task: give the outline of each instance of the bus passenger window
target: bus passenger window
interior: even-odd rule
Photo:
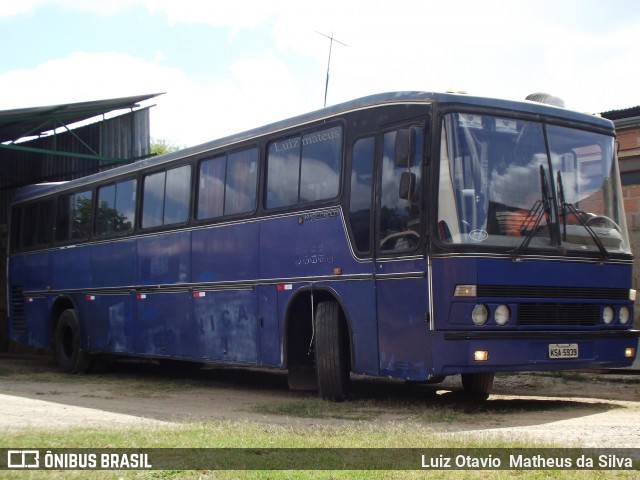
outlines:
[[[162,225],[163,217],[164,190],[165,182],[165,171],[149,175],[144,178],[142,204],[142,228],[150,228]]]
[[[189,218],[189,204],[191,188],[191,165],[187,165],[167,171],[164,202],[163,225],[182,223],[186,222]]]
[[[258,152],[257,148],[245,151],[239,152],[229,155],[227,159],[227,175],[225,185],[225,193],[224,214],[227,215],[251,212],[255,209]]]
[[[334,127],[306,134],[301,137],[293,137],[274,142],[269,147],[267,163],[267,181],[266,204],[267,208],[273,208],[334,198],[338,195],[340,187],[340,177],[342,166],[342,127]]]
[[[51,241],[53,234],[53,211],[54,209],[52,201],[42,201],[26,205],[22,211],[21,225],[21,229],[18,247],[33,247],[47,244]]]
[[[88,238],[90,233],[92,202],[92,191],[86,191],[59,197],[57,203],[55,238],[56,242],[63,242],[71,239],[75,240]]]
[[[300,149],[300,136],[272,143],[269,148],[267,164],[267,191],[266,204],[267,208],[274,208],[283,206],[297,204],[299,196]]]
[[[222,156],[202,161],[200,165],[198,193],[198,205],[196,215],[196,219],[201,220],[222,216],[224,211],[224,197],[226,166],[226,157]]]
[[[369,252],[370,248],[371,218],[371,210],[373,183],[374,141],[373,137],[357,140],[353,148],[351,179],[350,202],[350,223],[356,249],[361,252]]]
[[[99,188],[97,197],[98,203],[96,222],[96,235],[102,236],[125,233],[132,231],[135,220],[135,206],[136,180],[129,180],[120,183],[106,186]]]
[[[300,203],[335,198],[339,193],[342,158],[342,137],[340,126],[302,136],[302,158],[300,170]]]
[[[191,175],[191,167],[188,165],[153,174],[146,176],[144,180],[143,195],[142,228],[148,228],[186,222],[189,217],[189,206]]]

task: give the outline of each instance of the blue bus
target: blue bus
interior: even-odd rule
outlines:
[[[454,94],[399,92],[369,96],[197,146],[67,182],[25,187],[16,194],[11,207],[8,273],[10,340],[40,348],[52,348],[59,367],[66,372],[87,372],[99,361],[120,356],[208,364],[219,363],[287,369],[290,388],[317,388],[322,398],[338,401],[347,398],[351,374],[435,383],[450,375],[461,375],[462,386],[470,395],[487,398],[496,372],[537,371],[623,367],[633,364],[640,334],[633,328],[635,292],[632,288],[632,261],[620,185],[613,124],[605,119],[533,101],[514,102]]]

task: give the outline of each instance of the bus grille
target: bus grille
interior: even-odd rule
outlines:
[[[25,315],[25,300],[22,288],[21,286],[11,286],[10,289],[11,322],[11,331],[18,333],[22,333],[27,331],[27,327]]]
[[[584,299],[596,299],[629,300],[629,289],[593,287],[567,287],[545,286],[522,286],[500,285],[478,285],[478,297],[485,297],[524,298],[541,298]]]
[[[579,326],[591,326],[599,324],[600,320],[600,306],[595,304],[537,303],[525,303],[518,306],[518,325],[533,326],[537,325],[542,326],[562,325]]]

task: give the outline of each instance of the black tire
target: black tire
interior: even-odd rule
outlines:
[[[318,304],[316,309],[315,332],[315,348],[316,370],[319,394],[323,399],[338,402],[344,401],[348,397],[350,369],[348,335],[345,324],[341,321],[339,304],[334,301],[326,301]]]
[[[492,390],[495,373],[493,372],[481,372],[483,373],[462,374],[461,377],[463,387],[466,393],[474,399],[485,400],[487,399]]]
[[[66,373],[87,373],[91,367],[91,360],[89,354],[81,349],[79,322],[76,314],[73,309],[66,309],[59,317],[55,332],[54,343],[54,354],[56,362],[61,370]]]

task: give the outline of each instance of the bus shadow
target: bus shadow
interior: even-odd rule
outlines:
[[[506,421],[511,426],[528,426],[592,415],[620,407],[602,400],[574,399],[544,396],[544,385],[524,395],[495,395],[484,401],[470,399],[462,389],[457,378],[448,379],[442,384],[416,384],[395,380],[353,376],[349,400],[342,403],[322,402],[316,392],[289,391],[285,371],[224,366],[197,366],[174,362],[162,365],[155,361],[120,361],[111,363],[103,372],[87,375],[67,375],[59,373],[48,356],[12,357],[0,356],[0,371],[7,370],[0,377],[0,383],[12,384],[6,394],[75,406],[96,409],[154,419],[175,420],[217,418],[218,407],[226,403],[235,417],[242,418],[243,414],[262,413],[284,417],[300,417],[336,420],[372,420],[385,419],[426,423],[449,423],[472,428],[480,423],[500,425]],[[168,419],[163,413],[171,410],[181,412]]]
[[[391,413],[397,417],[413,421],[422,421],[427,424],[452,422],[458,425],[463,424],[472,429],[477,425],[498,427],[507,424],[511,427],[540,425],[552,422],[579,418],[620,408],[620,406],[606,400],[583,398],[563,398],[546,395],[542,391],[523,392],[507,395],[490,395],[487,400],[475,399],[466,394],[455,378],[443,384],[418,384],[387,380],[363,379],[352,383],[353,387],[350,400],[372,406],[382,412]]]

